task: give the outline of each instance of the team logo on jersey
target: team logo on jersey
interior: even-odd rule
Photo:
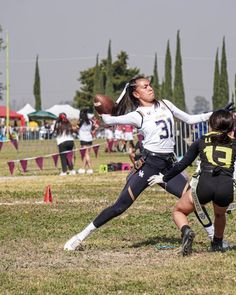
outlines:
[[[143,178],[144,174],[143,170],[140,170],[139,173],[139,177]]]

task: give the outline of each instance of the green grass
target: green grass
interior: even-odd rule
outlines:
[[[0,206],[0,294],[183,294],[235,294],[236,276],[236,251],[230,251],[223,253],[208,253],[209,241],[193,214],[190,218],[191,225],[196,233],[196,238],[194,242],[193,253],[191,257],[181,257],[178,252],[181,241],[180,234],[171,218],[171,210],[175,203],[175,198],[167,193],[156,188],[148,188],[126,212],[94,232],[86,241],[84,251],[64,252],[63,247],[66,240],[79,231],[92,220],[103,209],[114,202],[125,182],[126,173],[122,172],[96,173],[92,175],[82,175],[59,177],[54,170],[45,174],[0,178],[0,203],[6,203]],[[102,154],[94,160],[95,170],[102,163],[111,161],[118,162],[122,159],[127,160],[127,155],[119,154]],[[235,222],[235,217],[233,212],[233,218],[227,218],[226,239],[236,243]],[[53,204],[40,203],[43,199],[45,187],[50,184],[53,197]],[[176,248],[168,250],[159,250],[158,246],[170,245]],[[212,216],[211,205],[208,207]]]

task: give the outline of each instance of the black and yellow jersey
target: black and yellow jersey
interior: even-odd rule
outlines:
[[[168,173],[164,176],[163,180],[166,182],[181,172],[186,168],[199,156],[201,161],[201,171],[208,170],[213,170],[217,167],[228,174],[233,175],[234,167],[234,163],[236,155],[236,139],[230,137],[229,143],[225,144],[225,143],[214,145],[211,141],[211,135],[216,134],[216,132],[209,132],[193,143],[185,155],[179,163],[175,164]]]

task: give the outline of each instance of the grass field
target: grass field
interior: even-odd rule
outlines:
[[[84,251],[64,252],[63,246],[67,239],[82,229],[88,223],[105,207],[111,204],[116,198],[125,182],[126,172],[112,172],[99,174],[97,170],[100,163],[127,161],[127,155],[114,153],[107,155],[101,150],[100,155],[97,159],[93,158],[96,173],[92,175],[82,175],[59,177],[57,171],[47,171],[45,176],[42,171],[38,174],[32,173],[17,175],[13,177],[3,176],[0,181],[0,294],[235,294],[236,284],[236,252],[232,250],[225,253],[208,253],[209,242],[205,233],[201,228],[194,215],[190,217],[192,227],[197,234],[193,248],[194,254],[190,257],[181,257],[178,252],[181,241],[179,233],[171,219],[171,210],[175,202],[175,198],[156,187],[147,189],[130,209],[95,232],[86,240]],[[236,243],[235,217],[232,213],[232,218],[228,217],[225,238],[231,242]],[[53,204],[46,204],[42,203],[46,185],[50,185],[53,197]],[[167,250],[162,250],[166,246],[172,246]],[[5,161],[1,157],[0,164]]]

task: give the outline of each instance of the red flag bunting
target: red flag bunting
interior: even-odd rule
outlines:
[[[58,161],[58,159],[59,155],[57,154],[53,154],[52,156],[54,163],[55,167],[57,167]]]
[[[18,149],[18,141],[16,139],[12,139],[11,142],[13,144],[16,149],[17,151]]]
[[[26,172],[27,166],[27,160],[20,160],[21,166],[24,172]]]
[[[15,163],[13,161],[9,161],[8,164],[11,175],[13,174],[15,166]]]
[[[43,168],[43,157],[37,157],[35,160],[38,166],[42,171]]]

